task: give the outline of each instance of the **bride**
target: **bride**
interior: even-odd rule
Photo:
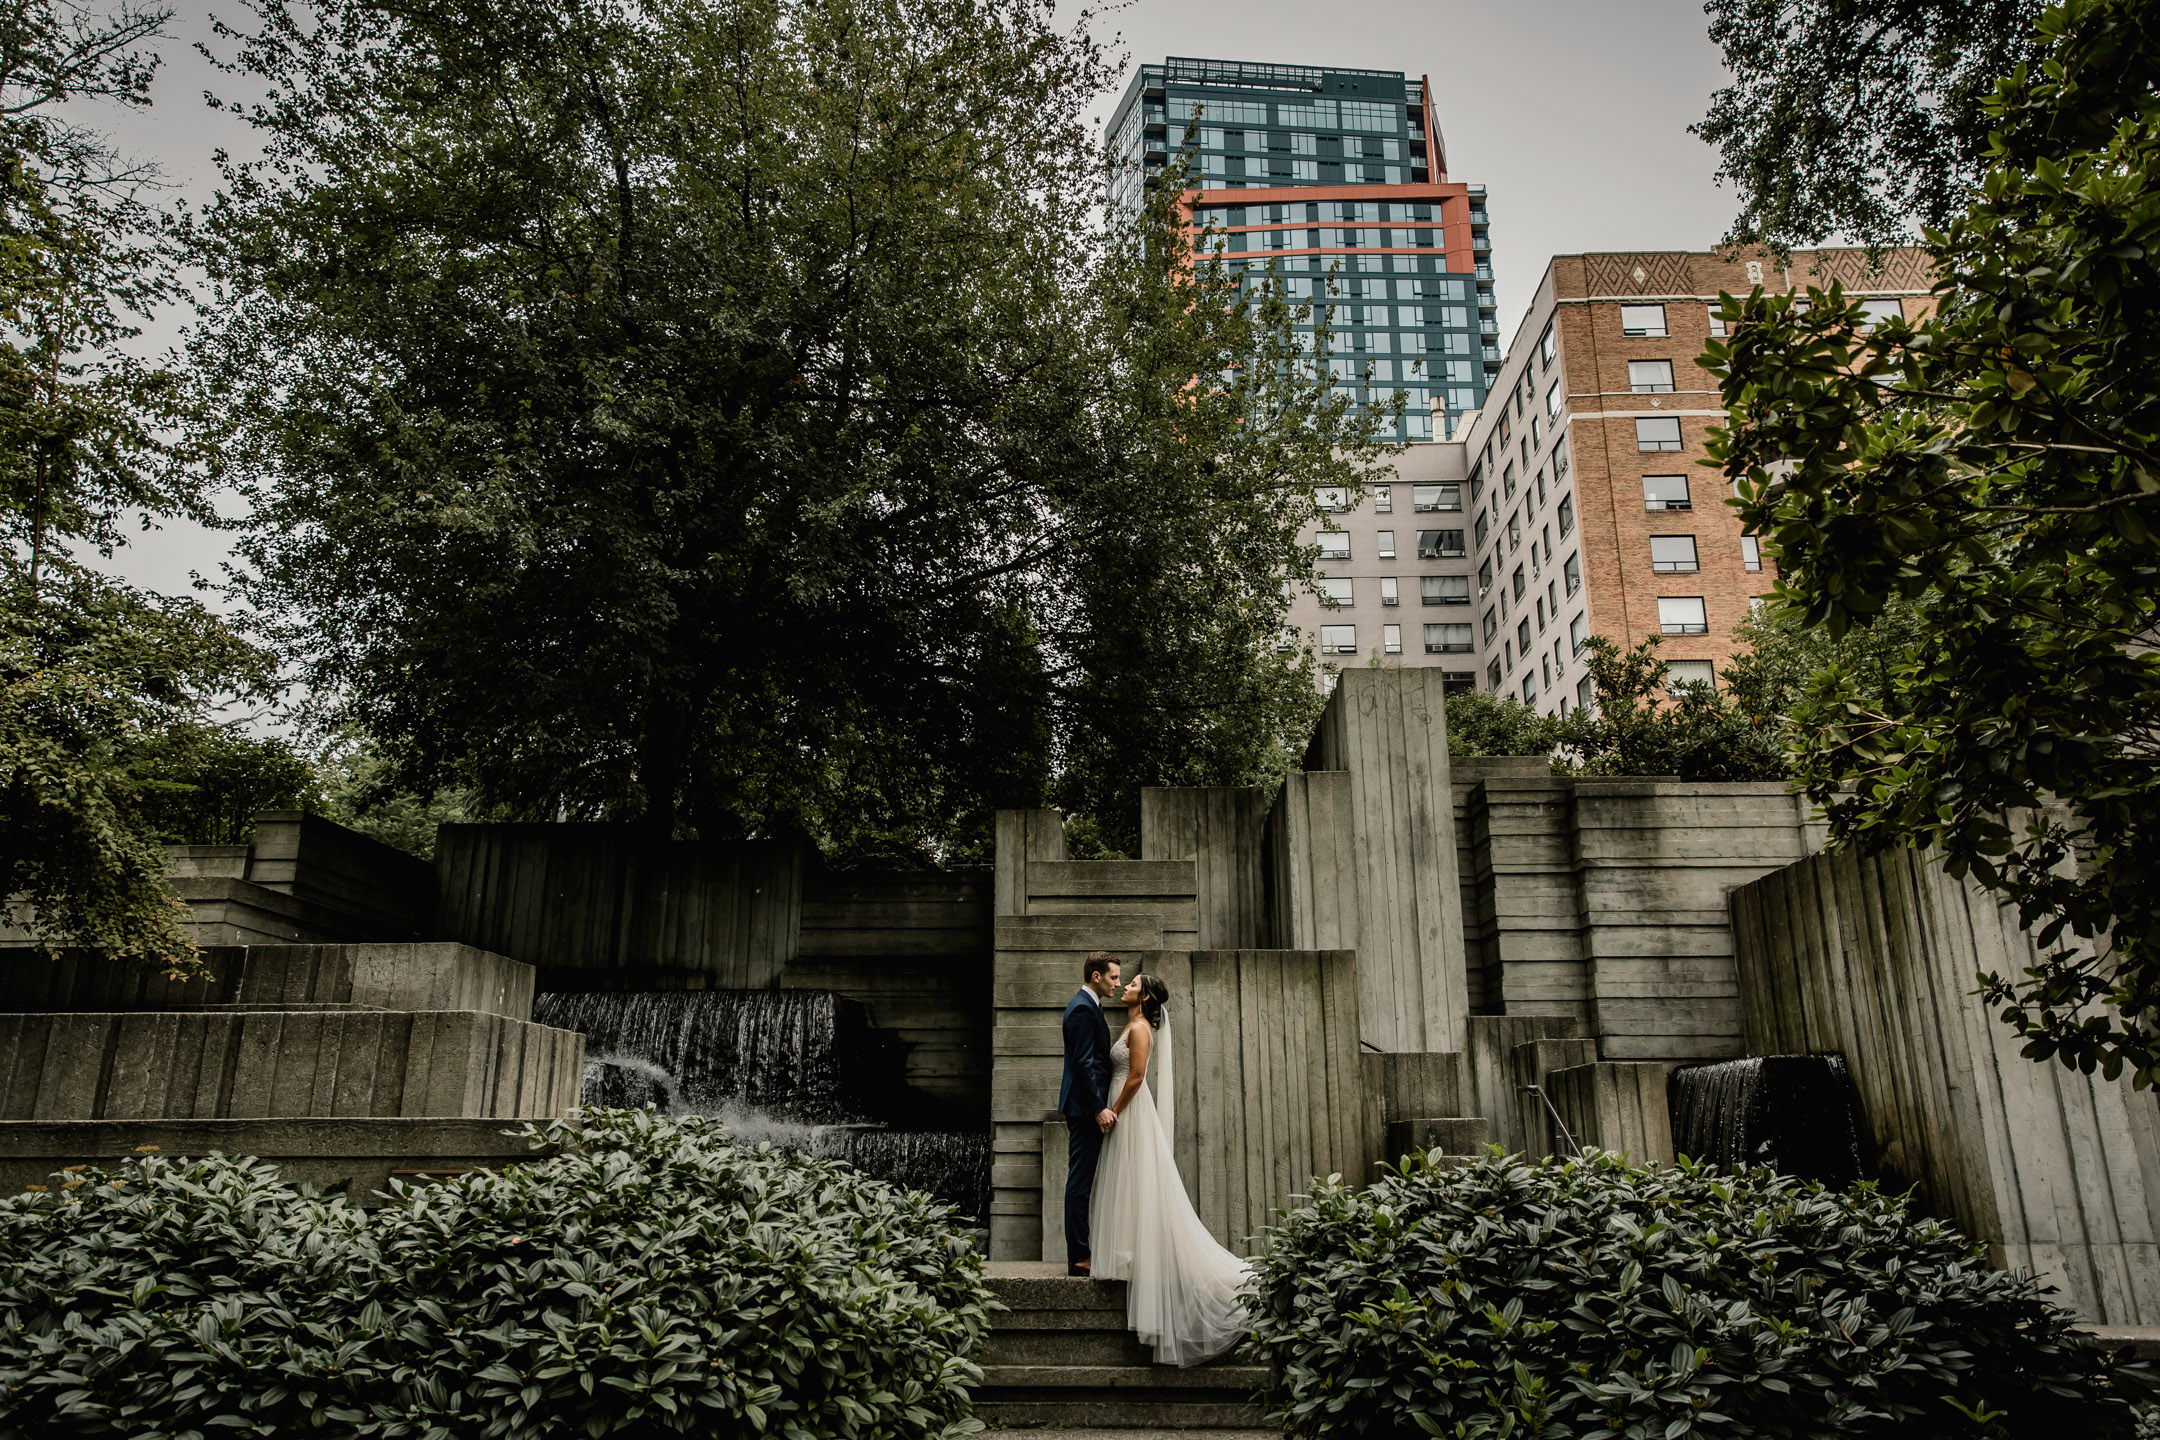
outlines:
[[[1128,1281],[1128,1323],[1161,1363],[1194,1366],[1230,1350],[1246,1327],[1243,1290],[1250,1276],[1250,1263],[1220,1246],[1200,1221],[1184,1189],[1174,1160],[1170,1036],[1162,1022],[1169,989],[1159,977],[1141,972],[1122,992],[1129,1023],[1111,1050],[1112,1070],[1109,1091],[1117,1118],[1105,1137],[1089,1211],[1095,1278]]]

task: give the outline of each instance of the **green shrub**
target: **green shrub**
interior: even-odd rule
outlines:
[[[295,1189],[259,1160],[142,1158],[114,1171],[83,1171],[46,1193],[0,1200],[0,1434],[93,1436],[598,1437],[612,1435],[894,1437],[965,1434],[987,1301],[981,1262],[947,1208],[827,1161],[734,1145],[717,1125],[632,1111],[592,1111],[545,1134],[560,1152],[506,1169],[398,1191],[392,1204],[371,1212]]]
[[[2032,1279],[1990,1269],[1972,1241],[1865,1185],[1838,1194],[1761,1169],[1737,1174],[1694,1165],[1643,1170],[1598,1152],[1578,1160],[1537,1165],[1499,1156],[1444,1170],[1413,1156],[1367,1191],[1325,1185],[1288,1218],[1259,1269],[1254,1347],[1271,1368],[1269,1402],[1287,1431],[1306,1436],[1443,1437],[1777,1437],[2129,1435],[2143,1378],[2068,1340],[2069,1317],[2045,1302]]]

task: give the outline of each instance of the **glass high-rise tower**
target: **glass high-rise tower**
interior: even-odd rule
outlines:
[[[1190,136],[1197,148],[1192,174],[1194,223],[1220,230],[1231,264],[1255,285],[1271,274],[1297,299],[1333,307],[1334,351],[1330,363],[1343,387],[1406,393],[1406,414],[1399,440],[1434,440],[1436,411],[1450,429],[1464,412],[1482,408],[1490,377],[1500,365],[1484,188],[1450,181],[1428,80],[1401,73],[1173,57],[1138,69],[1109,123],[1118,165],[1112,177],[1112,204],[1135,205]]]

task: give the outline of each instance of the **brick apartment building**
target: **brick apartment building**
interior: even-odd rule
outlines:
[[[1721,473],[1703,466],[1705,432],[1724,421],[1714,382],[1695,362],[1718,325],[1714,312],[1720,290],[1743,294],[1758,284],[1774,294],[1839,280],[1880,314],[1917,313],[1930,303],[1927,258],[1917,250],[1892,251],[1875,273],[1860,250],[1796,251],[1786,267],[1765,256],[1724,258],[1706,251],[1564,255],[1551,260],[1481,412],[1470,421],[1463,444],[1477,665],[1484,688],[1516,696],[1546,712],[1566,712],[1592,694],[1582,652],[1591,634],[1629,646],[1656,634],[1673,679],[1714,681],[1734,651],[1734,627],[1775,581],[1774,567],[1742,529]]]

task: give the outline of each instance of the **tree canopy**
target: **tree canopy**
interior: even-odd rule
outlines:
[[[1733,81],[1714,95],[1707,117],[1692,130],[1720,151],[1719,179],[1736,187],[1741,205],[1728,241],[1804,247],[1840,237],[1875,246],[1914,240],[1922,226],[1947,224],[1988,166],[1989,102],[1998,79],[2034,54],[2034,23],[2045,0],[1709,0],[1710,37],[1722,50]]]
[[[1730,336],[1708,347],[1732,421],[1712,453],[1741,488],[1743,517],[1778,558],[1783,603],[1834,637],[1898,612],[1910,634],[1867,694],[1852,670],[1824,675],[1800,758],[1808,786],[1845,844],[1926,844],[2015,903],[2050,955],[2029,975],[1987,978],[1990,991],[2033,1055],[2150,1081],[2160,1073],[2160,889],[2160,653],[2152,648],[2160,585],[2160,275],[2160,113],[2160,11],[2137,0],[2068,0],[2039,19],[2043,63],[2012,74],[1989,103],[1991,169],[1971,206],[1927,238],[1939,261],[1934,315],[1875,327],[1839,289],[1726,302]]]
[[[1249,781],[1277,766],[1314,705],[1308,656],[1278,650],[1286,580],[1311,571],[1297,536],[1318,485],[1353,484],[1379,457],[1372,420],[1290,359],[1288,307],[1239,295],[1216,263],[1189,251],[1174,189],[1157,190],[1147,214],[1097,224],[1103,170],[1084,113],[1110,75],[1096,45],[1035,0],[730,0],[330,4],[260,6],[249,32],[226,31],[234,81],[268,88],[245,112],[266,144],[262,164],[233,164],[190,237],[222,297],[195,349],[220,468],[252,503],[238,592],[269,618],[329,721],[366,733],[402,788],[469,787],[476,804],[524,816],[634,819],[708,836],[802,830],[834,850],[966,851],[997,806],[1136,807],[1138,784]]]

